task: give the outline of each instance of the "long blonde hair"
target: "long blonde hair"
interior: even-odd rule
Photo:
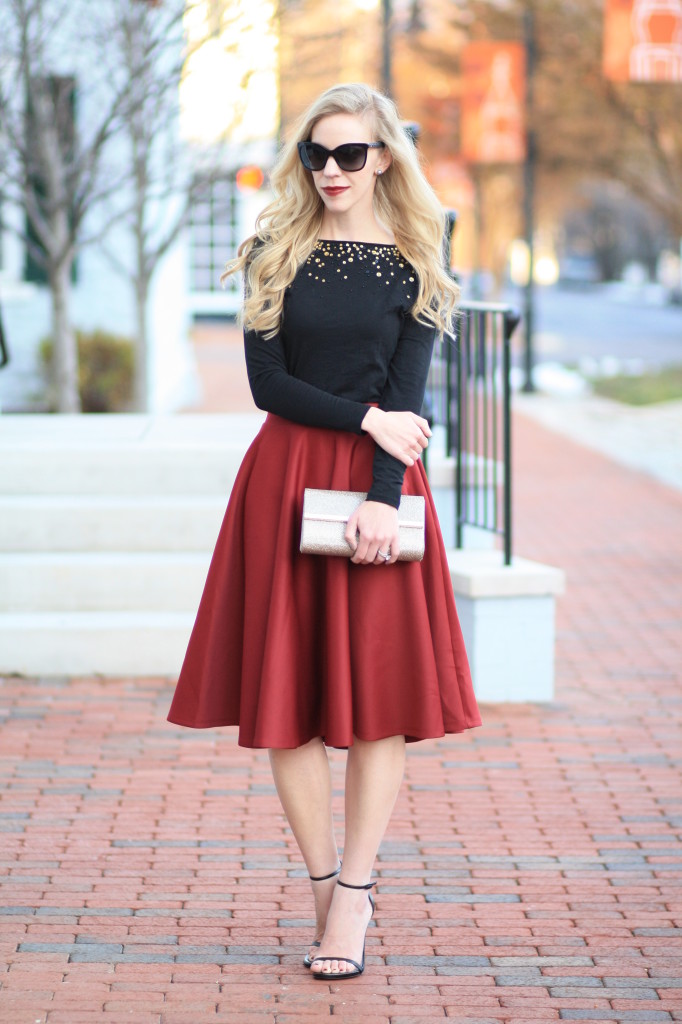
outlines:
[[[241,317],[244,327],[262,332],[266,338],[274,338],[280,326],[285,291],[317,242],[325,206],[315,188],[312,176],[302,165],[296,148],[299,141],[309,140],[315,124],[326,116],[342,113],[370,119],[375,139],[384,142],[392,158],[390,168],[375,181],[374,204],[376,218],[393,232],[399,250],[416,271],[420,287],[411,312],[415,318],[434,325],[441,331],[451,329],[459,292],[443,265],[442,256],[446,218],[442,207],[422,171],[415,145],[401,125],[394,102],[365,84],[343,84],[326,90],[297,121],[292,138],[283,148],[269,177],[275,197],[257,217],[256,232],[240,245],[237,258],[228,263],[222,278],[239,271],[245,271],[245,299]]]

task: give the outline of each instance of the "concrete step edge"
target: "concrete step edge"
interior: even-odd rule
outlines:
[[[122,552],[61,552],[0,553],[0,613],[119,611],[195,612],[198,605],[210,563],[210,552],[183,552],[177,554],[170,552]]]
[[[81,570],[91,567],[107,569],[114,568],[145,568],[168,567],[179,568],[188,567],[193,568],[204,565],[210,556],[210,550],[203,551],[181,550],[146,551],[125,550],[107,551],[94,550],[90,551],[0,551],[0,568],[14,570],[18,568],[65,567]]]
[[[0,549],[9,552],[134,552],[204,551],[213,549],[225,511],[225,499],[210,499],[199,502],[189,499],[132,500],[87,498],[79,500],[57,498],[32,501],[0,502]]]
[[[104,508],[112,508],[121,510],[147,508],[162,509],[166,508],[186,510],[225,507],[228,495],[203,493],[190,495],[164,494],[146,494],[132,495],[110,494],[22,494],[15,495],[0,494],[0,513],[4,508],[9,512],[17,509],[38,510],[44,509],[65,510],[73,509],[98,511]]]
[[[60,613],[0,614],[0,674],[18,674],[28,676],[77,676],[94,675],[122,677],[153,676],[176,678],[182,664],[195,616],[189,614],[168,612],[83,612],[79,613]]]
[[[53,629],[66,631],[85,630],[133,631],[178,629],[193,625],[194,616],[191,612],[149,611],[103,611],[57,612],[52,611],[15,613],[11,612],[0,612],[0,632],[12,631],[49,630]]]

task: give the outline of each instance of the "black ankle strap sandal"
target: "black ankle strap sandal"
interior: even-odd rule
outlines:
[[[360,975],[364,972],[365,960],[366,931],[363,943],[362,959],[360,963],[348,957],[331,955],[315,958],[320,961],[334,961],[348,963],[355,969],[351,971],[336,972],[330,971],[311,971],[312,975],[318,980],[328,981],[331,977],[337,980],[347,980]],[[358,885],[347,883],[339,879],[336,884],[347,889],[368,891],[373,888],[378,883],[374,882]],[[368,898],[372,909],[372,917],[375,910],[375,904],[369,891]]]
[[[343,865],[339,864],[339,867],[334,871],[327,875],[315,877],[316,876],[309,876],[310,880],[315,882],[324,881],[336,876],[340,873]]]
[[[324,876],[308,876],[312,882],[319,882],[326,881],[338,875],[342,868],[341,862],[338,868],[329,874]],[[305,968],[310,968],[314,958],[311,958],[310,953],[307,953],[304,957],[303,962]],[[321,943],[319,940],[315,940],[310,944],[315,947],[319,947]]]

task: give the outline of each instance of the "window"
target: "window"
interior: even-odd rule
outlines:
[[[192,209],[190,250],[191,268],[191,291],[196,292],[218,292],[223,290],[220,277],[228,260],[234,258],[239,243],[237,217],[238,195],[233,175],[223,179],[207,183]],[[240,287],[239,280],[232,276],[226,280],[225,292],[237,292]]]

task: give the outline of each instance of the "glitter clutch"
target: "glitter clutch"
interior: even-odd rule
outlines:
[[[306,554],[336,555],[350,557],[353,553],[344,536],[347,523],[353,512],[367,497],[367,493],[305,488],[304,496],[300,552]],[[402,495],[398,511],[400,550],[398,561],[422,561],[425,549],[425,501],[423,496]]]

